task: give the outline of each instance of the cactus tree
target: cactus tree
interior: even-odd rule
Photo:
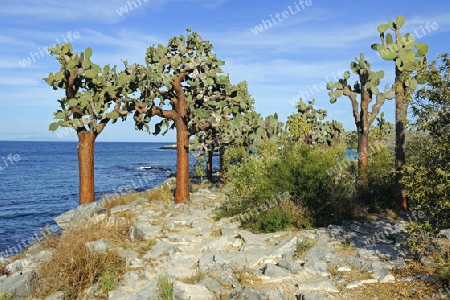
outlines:
[[[197,123],[191,127],[193,131],[191,132],[195,137],[191,144],[193,148],[199,150],[199,153],[206,152],[208,156],[207,165],[207,176],[210,181],[212,178],[212,157],[213,151],[220,150],[220,171],[221,179],[223,176],[223,156],[226,148],[236,143],[236,139],[232,136],[234,131],[239,129],[239,125],[236,121],[238,117],[250,111],[254,110],[254,99],[250,97],[246,81],[241,82],[236,85],[231,84],[226,76],[226,80],[222,80],[223,84],[217,84],[214,88],[218,90],[217,96],[214,101],[209,101],[204,104],[204,110],[209,111],[210,117],[194,120],[192,121]]]
[[[389,20],[387,24],[382,24],[377,27],[380,34],[381,44],[376,44],[372,45],[372,49],[378,51],[379,55],[385,60],[395,62],[395,82],[394,86],[396,102],[396,118],[395,122],[396,134],[395,160],[396,174],[396,204],[397,210],[407,210],[408,206],[403,184],[401,184],[401,174],[402,166],[406,163],[405,156],[406,147],[405,146],[406,124],[408,105],[417,86],[417,80],[413,77],[414,73],[425,61],[425,57],[429,48],[424,42],[416,42],[414,36],[408,33],[402,36],[399,31],[405,22],[404,16],[397,16],[395,21]],[[394,35],[390,33],[386,33],[389,29],[393,31]]]
[[[52,55],[58,60],[61,65],[60,71],[55,74],[51,73],[44,80],[56,91],[59,87],[65,91],[65,96],[59,100],[60,108],[54,113],[54,117],[57,121],[50,124],[49,130],[54,131],[61,127],[71,127],[76,131],[79,142],[77,148],[79,164],[79,204],[95,202],[94,177],[94,146],[95,140],[109,122],[116,122],[118,118],[124,119],[128,111],[122,107],[128,100],[127,95],[133,93],[129,84],[133,79],[132,69],[127,69],[117,74],[116,67],[111,68],[108,64],[102,69],[91,61],[92,50],[88,47],[85,52],[73,53],[71,44],[56,46],[50,49]]]
[[[329,90],[330,102],[333,103],[340,97],[344,95],[350,99],[352,106],[354,120],[356,125],[358,140],[358,186],[362,189],[368,188],[368,157],[369,135],[369,129],[379,112],[386,99],[391,99],[395,96],[392,90],[385,93],[379,92],[378,88],[380,81],[384,76],[384,72],[381,70],[377,72],[372,71],[369,62],[365,60],[364,56],[361,52],[360,57],[351,62],[350,66],[353,73],[359,75],[359,81],[355,82],[353,88],[349,85],[348,81],[351,75],[349,71],[344,71],[344,77],[337,82],[330,82],[326,85]],[[373,95],[376,95],[376,101],[369,112],[369,105],[372,101]],[[360,96],[360,100],[358,104],[358,93]]]
[[[315,99],[310,100],[306,105],[300,98],[296,107],[298,112],[289,116],[286,123],[286,130],[287,138],[292,141],[301,141],[308,145],[314,145],[318,144],[331,146],[334,143],[339,141],[339,137],[343,131],[343,125],[335,120],[323,122],[327,114],[326,110],[314,108]]]
[[[222,72],[220,68],[225,62],[218,60],[212,51],[213,47],[208,41],[204,41],[198,34],[188,29],[187,38],[183,36],[171,38],[166,46],[160,44],[148,48],[145,61],[147,65],[138,67],[139,73],[137,81],[141,94],[134,104],[134,118],[137,129],[145,129],[151,133],[148,124],[153,116],[157,116],[163,119],[155,125],[154,134],[164,133],[171,128],[176,128],[177,148],[177,165],[175,203],[185,203],[189,198],[189,139],[192,127],[200,123],[200,120],[210,117],[210,113],[204,104],[210,101],[216,101],[218,90],[214,87],[226,80],[225,76],[216,76]]]

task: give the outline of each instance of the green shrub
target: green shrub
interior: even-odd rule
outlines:
[[[414,139],[409,147],[408,165],[405,166],[403,176],[403,182],[406,188],[406,193],[409,199],[410,208],[413,210],[422,210],[426,213],[434,217],[434,222],[437,227],[446,227],[450,225],[450,221],[447,214],[450,206],[450,159],[449,146],[450,148],[449,138],[441,138]]]
[[[245,158],[240,165],[230,166],[227,176],[227,182],[225,187],[229,200],[218,211],[216,216],[220,217],[247,214],[252,211],[252,215],[241,220],[243,226],[252,227],[261,230],[269,230],[266,228],[279,228],[284,227],[288,221],[297,226],[298,222],[294,221],[299,217],[305,220],[304,225],[325,225],[331,223],[338,223],[344,219],[353,216],[353,208],[354,184],[352,175],[348,172],[347,167],[337,170],[337,174],[328,171],[336,167],[336,163],[345,159],[345,149],[341,147],[315,147],[299,144],[286,144],[281,151],[276,147],[266,146],[267,151],[259,151],[255,154]],[[303,217],[297,214],[294,219],[285,211],[272,209],[263,213],[259,208],[264,207],[265,203],[275,201],[278,208],[281,203],[280,195],[284,195],[286,192],[289,196],[291,202],[303,209],[299,210],[304,213]]]
[[[275,207],[268,212],[257,216],[255,221],[251,227],[255,232],[274,232],[283,230],[289,227],[293,220],[293,216],[289,213],[284,211],[278,207]]]
[[[395,174],[394,161],[395,157],[393,152],[389,151],[388,147],[380,143],[371,144],[369,155],[369,185],[367,191],[360,191],[358,197],[370,212],[379,212],[388,209],[393,209],[395,190]],[[356,175],[357,170],[355,170]]]

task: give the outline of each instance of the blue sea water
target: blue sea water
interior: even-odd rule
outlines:
[[[0,253],[8,248],[18,244],[21,240],[29,238],[46,226],[55,224],[52,219],[68,210],[76,208],[78,204],[78,180],[77,142],[18,142],[0,141]],[[118,192],[127,186],[134,186],[136,191],[141,191],[152,188],[167,179],[170,172],[157,169],[160,168],[176,171],[176,151],[160,149],[165,143],[128,143],[96,142],[95,147],[95,178],[96,200],[100,200],[103,195]],[[192,156],[190,162],[192,167],[194,160]],[[145,177],[153,180],[141,180]],[[142,168],[151,166],[152,169]]]

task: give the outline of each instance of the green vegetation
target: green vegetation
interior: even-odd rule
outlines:
[[[167,274],[163,274],[158,277],[159,297],[162,300],[172,300],[173,298],[174,287],[173,286],[173,279]]]
[[[314,242],[308,239],[305,239],[298,243],[297,242],[296,248],[294,251],[294,255],[296,258],[300,258],[314,246],[315,244]]]
[[[331,103],[343,96],[349,97],[357,130],[347,133],[337,120],[326,120],[328,111],[314,107],[315,100],[299,100],[294,113],[287,117],[285,128],[276,113],[265,117],[257,113],[246,82],[231,84],[228,75],[223,75],[221,67],[225,63],[217,58],[210,41],[205,41],[196,33],[188,30],[187,36],[174,37],[165,45],[152,46],[147,49],[144,66],[125,62],[125,69],[119,72],[108,66],[101,68],[90,61],[92,51],[89,47],[84,52],[74,53],[70,45],[57,45],[51,52],[61,62],[61,70],[44,80],[55,89],[62,88],[67,95],[59,100],[61,107],[54,115],[57,121],[50,125],[50,131],[61,127],[73,127],[77,132],[79,140],[80,174],[84,172],[86,177],[80,178],[80,203],[93,201],[93,145],[97,136],[109,122],[113,123],[132,114],[137,128],[157,134],[177,129],[177,175],[175,195],[167,184],[148,192],[145,197],[170,202],[186,202],[189,196],[189,150],[198,150],[195,169],[198,176],[212,180],[212,152],[219,151],[221,178],[228,201],[216,210],[217,217],[235,217],[245,227],[257,232],[266,232],[340,224],[345,220],[363,218],[369,213],[382,213],[396,206],[397,210],[421,210],[428,217],[409,227],[411,235],[408,244],[412,250],[421,253],[432,252],[436,259],[436,268],[443,281],[449,282],[450,265],[447,253],[443,253],[430,239],[439,229],[450,226],[450,58],[444,53],[430,64],[426,64],[427,45],[417,41],[409,34],[401,35],[399,31],[406,21],[400,16],[377,27],[382,43],[371,45],[384,60],[395,61],[395,83],[384,91],[379,91],[380,80],[384,77],[384,70],[374,72],[363,54],[349,65],[358,79],[353,86],[349,85],[351,74],[348,70],[339,81],[327,84]],[[42,278],[39,296],[58,290],[65,290],[73,299],[87,286],[95,284],[104,292],[114,288],[124,264],[115,253],[87,253],[85,242],[94,240],[95,234],[87,235],[83,232],[69,232],[53,242],[56,265],[49,265],[40,271]],[[396,98],[396,129],[379,113],[384,101],[392,98]],[[158,279],[162,299],[173,299],[173,282],[166,273]],[[134,195],[108,201],[108,207],[133,201]],[[301,255],[314,244],[306,240],[297,245],[296,255]],[[411,106],[415,119],[409,131],[406,111]],[[358,159],[349,159],[346,154],[347,148],[357,148]],[[140,252],[150,249],[155,241],[139,245]],[[109,234],[111,239],[123,235],[119,227]],[[151,131],[149,123],[155,117],[162,118]],[[72,274],[73,278],[60,278],[60,274]]]

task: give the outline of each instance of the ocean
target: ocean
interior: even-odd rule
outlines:
[[[77,142],[38,142],[0,141],[0,253],[40,233],[44,227],[55,225],[53,218],[69,210],[76,208],[78,204],[78,191],[79,181],[78,177]],[[132,186],[135,191],[142,191],[152,188],[167,179],[170,173],[176,171],[176,151],[159,148],[170,143],[132,143],[99,142],[95,143],[95,179],[96,201],[100,200],[103,195],[118,193],[128,186]],[[214,168],[218,168],[217,156],[214,160]],[[192,154],[190,160],[191,168],[195,161]]]

